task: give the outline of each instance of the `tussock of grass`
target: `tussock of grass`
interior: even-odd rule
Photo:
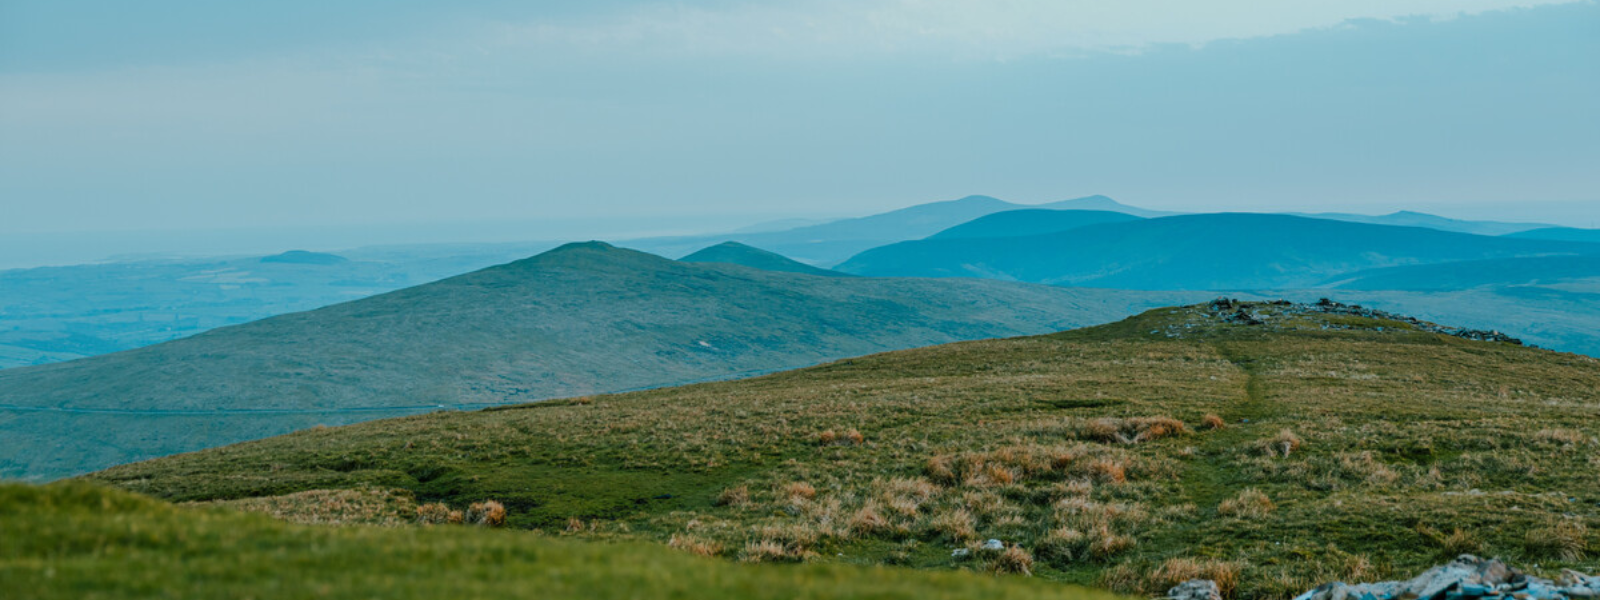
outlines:
[[[1534,554],[1571,562],[1581,560],[1589,552],[1588,527],[1581,521],[1573,519],[1562,519],[1549,526],[1529,531],[1526,535],[1526,547]]]
[[[1271,438],[1260,442],[1256,445],[1266,456],[1287,458],[1295,451],[1299,450],[1303,442],[1294,432],[1288,429],[1283,429]]]
[[[466,522],[477,525],[492,527],[502,527],[505,523],[506,510],[502,504],[492,500],[476,503],[470,506],[465,515]]]
[[[425,525],[442,524],[461,524],[465,518],[464,512],[458,510],[454,510],[442,503],[432,503],[418,506],[416,512],[418,522]]]
[[[1244,490],[1239,494],[1222,502],[1217,508],[1219,515],[1244,519],[1258,519],[1264,517],[1277,508],[1271,499],[1261,491],[1252,488]]]
[[[721,543],[686,534],[674,534],[668,541],[669,547],[700,556],[711,557],[721,555],[723,548]]]
[[[1184,582],[1196,579],[1214,580],[1225,598],[1233,597],[1238,585],[1242,567],[1238,563],[1206,558],[1180,557],[1167,560],[1149,574],[1144,582],[1134,591],[1145,594],[1160,594]]]
[[[748,486],[742,485],[727,488],[720,492],[715,502],[716,506],[733,507],[741,507],[748,506],[750,502],[750,495]]]

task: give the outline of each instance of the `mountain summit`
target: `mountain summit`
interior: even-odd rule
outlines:
[[[847,274],[815,267],[798,262],[778,254],[735,242],[725,242],[699,251],[678,260],[683,262],[696,263],[718,263],[739,265],[769,271],[784,272],[833,277],[843,277]]]

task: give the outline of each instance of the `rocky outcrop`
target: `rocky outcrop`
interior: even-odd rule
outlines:
[[[1228,298],[1219,298],[1204,306],[1204,311],[1199,311],[1206,319],[1214,319],[1228,324],[1248,326],[1272,326],[1276,322],[1290,317],[1313,314],[1343,315],[1400,322],[1413,330],[1442,334],[1475,341],[1498,342],[1523,345],[1521,340],[1497,331],[1444,326],[1412,317],[1360,306],[1343,304],[1325,298],[1313,304],[1295,303],[1282,300],[1267,302],[1246,302]],[[1192,329],[1195,325],[1191,324],[1169,326],[1166,337],[1184,337],[1181,329]],[[1354,329],[1348,325],[1327,323],[1322,325],[1324,330]]]
[[[1590,600],[1600,598],[1600,578],[1565,569],[1559,578],[1552,580],[1533,576],[1511,567],[1497,559],[1485,559],[1470,555],[1463,555],[1450,563],[1430,569],[1410,580],[1355,584],[1336,582],[1325,584],[1298,596],[1295,600]]]
[[[1167,596],[1168,600],[1223,600],[1219,587],[1214,581],[1195,579],[1182,583],[1168,591]]]

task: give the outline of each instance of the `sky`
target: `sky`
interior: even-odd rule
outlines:
[[[376,1],[0,0],[0,253],[116,237],[119,251],[168,251],[208,235],[271,244],[321,245],[681,232],[787,217],[848,216],[980,193],[1031,204],[1101,193],[1138,206],[1181,211],[1427,211],[1449,216],[1595,226],[1600,218],[1600,4],[1592,0],[1209,0],[922,0],[471,2]]]

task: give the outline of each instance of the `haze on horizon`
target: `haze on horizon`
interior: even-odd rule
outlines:
[[[104,0],[15,0],[0,5],[0,238],[0,253],[67,232],[124,232],[153,252],[187,237],[128,233],[196,230],[227,238],[249,231],[282,244],[349,246],[371,237],[350,232],[439,230],[463,240],[516,237],[507,224],[540,223],[577,237],[719,228],[787,216],[850,216],[978,193],[1029,204],[1100,193],[1137,206],[1178,211],[1425,211],[1452,217],[1546,222],[1585,227],[1600,225],[1600,3],[1528,0],[1303,2],[957,2],[948,0],[794,1],[478,3],[288,1],[257,5],[165,0],[132,4]]]

